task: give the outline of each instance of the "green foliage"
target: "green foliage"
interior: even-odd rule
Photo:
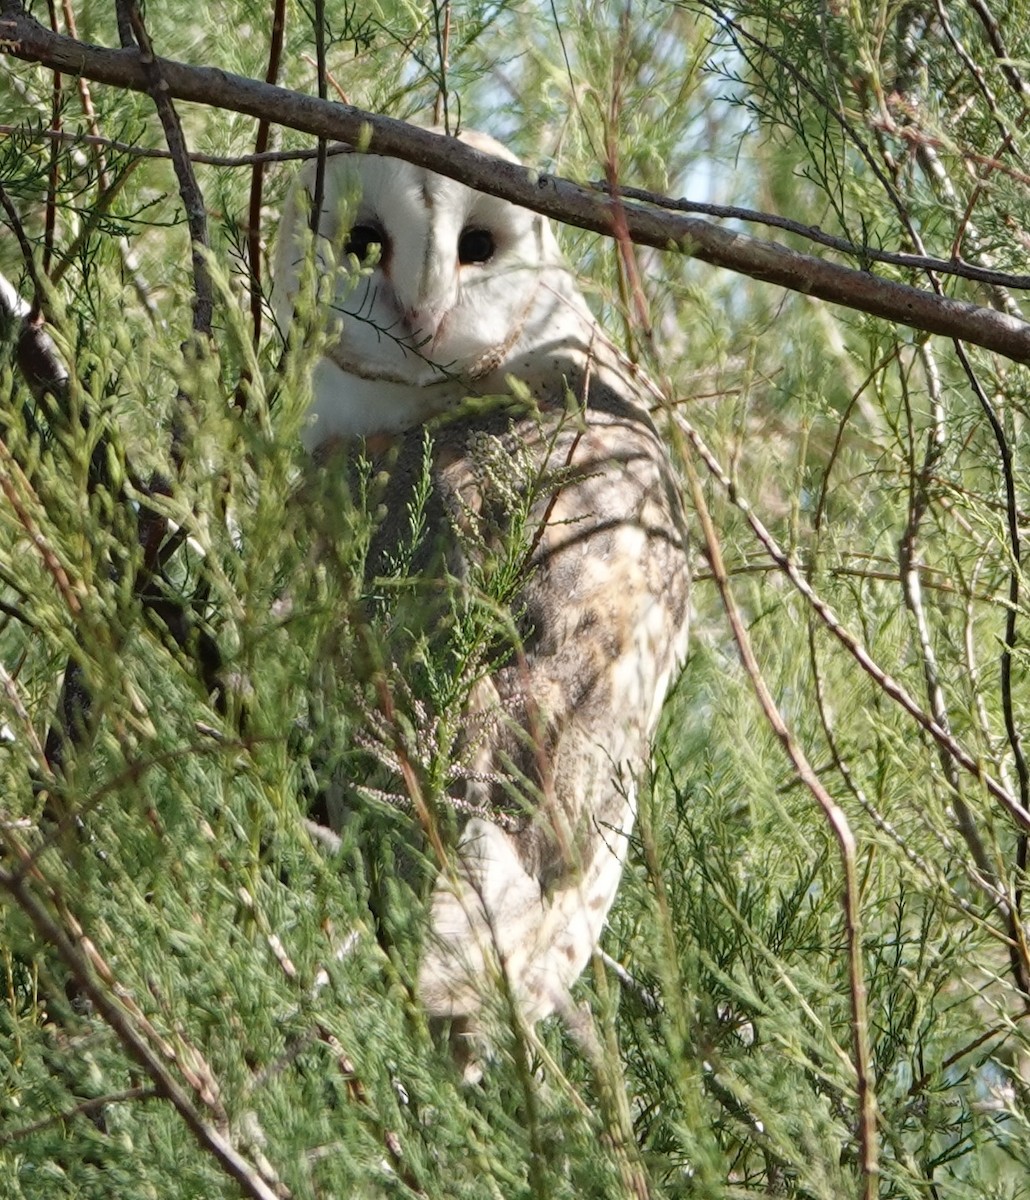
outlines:
[[[312,366],[326,333],[314,314],[285,361],[268,309],[256,349],[245,298],[249,169],[201,164],[217,302],[211,342],[191,336],[192,281],[182,202],[168,160],[85,141],[50,142],[53,75],[5,57],[0,140],[0,271],[30,303],[36,290],[69,378],[65,408],[36,397],[14,362],[15,325],[0,330],[1,869],[11,881],[0,902],[0,1189],[11,1197],[235,1197],[241,1188],[198,1140],[54,943],[63,929],[204,1122],[299,1197],[827,1197],[862,1195],[855,1045],[840,845],[755,702],[697,531],[692,656],[668,704],[606,949],[629,973],[620,978],[599,962],[578,987],[603,1052],[595,1062],[556,1020],[531,1037],[512,1027],[480,1088],[465,1088],[413,996],[431,858],[416,836],[406,762],[445,826],[466,698],[511,622],[512,581],[523,550],[519,520],[482,575],[429,597],[419,572],[429,499],[423,483],[410,498],[411,538],[365,583],[382,492],[371,466],[314,470],[297,446]],[[659,381],[671,404],[657,416],[681,462],[699,474],[750,641],[777,708],[854,833],[880,1175],[866,1195],[963,1200],[1030,1197],[1030,1033],[1014,960],[1029,971],[1025,933],[1005,917],[1026,888],[1025,835],[993,795],[845,647],[753,532],[753,511],[874,662],[1025,808],[1017,749],[1026,721],[1026,585],[1012,533],[1026,539],[1026,368],[664,253],[637,253],[647,328],[617,246],[568,228],[560,234],[605,325]],[[871,260],[880,248],[1022,270],[1029,222],[1025,85],[1030,13],[1024,5],[742,3],[470,3],[453,6],[443,57],[444,4],[343,4],[327,13],[327,65],[353,104],[401,118],[485,128],[541,169],[773,211],[800,223],[777,237],[810,254],[805,225],[851,239],[853,266],[929,288],[925,271]],[[236,0],[216,6],[151,5],[145,17],[159,55],[264,77],[272,6]],[[120,143],[163,145],[149,96],[90,85],[97,130]],[[239,156],[253,147],[251,117],[180,105],[190,149]],[[50,773],[45,744],[71,662],[93,698],[62,769]],[[282,82],[314,92],[312,8],[288,6]],[[1018,288],[944,275],[941,293],[1020,314]],[[113,5],[73,4],[81,38],[117,46]],[[305,823],[346,793],[352,818],[329,847]],[[178,531],[161,572],[145,556],[148,510]],[[268,175],[261,231],[266,254],[289,168]],[[730,495],[683,436],[685,417],[733,479]],[[62,129],[88,130],[75,80],[62,77]],[[39,923],[18,888],[29,889],[52,924]],[[382,720],[383,681],[397,710]]]

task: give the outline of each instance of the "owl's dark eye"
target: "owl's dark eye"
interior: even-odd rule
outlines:
[[[365,223],[356,225],[351,229],[344,247],[345,254],[352,254],[363,264],[369,257],[374,247],[379,247],[380,258],[385,257],[387,250],[387,239],[383,230],[377,225]]]
[[[467,228],[461,233],[458,244],[458,257],[460,265],[487,263],[494,255],[496,247],[493,235],[489,231],[475,228]]]

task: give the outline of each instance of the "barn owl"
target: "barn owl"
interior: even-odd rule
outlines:
[[[412,492],[424,470],[425,426],[432,428],[430,529],[420,567],[469,582],[518,521],[524,554],[513,598],[509,645],[472,686],[467,703],[473,761],[458,808],[468,818],[438,867],[416,987],[430,1016],[451,1020],[452,1035],[478,1045],[491,996],[506,995],[528,1027],[557,1010],[570,1013],[570,989],[595,951],[617,890],[635,814],[637,788],[667,690],[687,649],[688,567],[682,516],[667,452],[648,414],[646,384],[597,327],[545,218],[422,168],[375,154],[343,152],[329,157],[313,254],[333,315],[326,349],[313,370],[305,446],[323,460],[328,445],[376,457],[389,471],[379,550],[403,536]],[[304,169],[288,197],[276,248],[273,302],[281,328],[288,328],[303,273],[314,165]],[[466,132],[460,137],[477,149],[516,162],[505,148],[485,135]],[[506,396],[509,405],[469,405],[469,398]]]

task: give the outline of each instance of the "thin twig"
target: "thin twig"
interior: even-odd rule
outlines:
[[[106,148],[141,156],[171,157],[166,149],[154,150],[146,149],[101,136],[96,121],[88,81],[79,77],[79,89],[88,125],[92,133],[0,124],[0,133],[14,136],[19,142],[27,144],[39,140],[51,140],[59,144],[70,146],[73,161],[78,168],[87,169],[90,163],[81,146],[89,146],[98,151],[95,156],[98,193],[104,195],[109,186],[106,161],[102,152]],[[151,319],[156,323],[157,311],[148,283],[141,275],[138,262],[130,246],[128,236],[122,235],[115,239],[127,276]],[[19,76],[11,75],[7,82],[14,92],[31,103],[30,93]],[[74,23],[68,11],[70,0],[64,0],[69,31],[75,36]]]
[[[946,431],[941,382],[934,355],[923,345],[920,352],[934,419],[928,434],[922,467],[917,469],[913,460],[906,473],[910,483],[908,520],[899,543],[899,571],[904,599],[915,624],[930,711],[938,725],[950,735],[951,726],[922,595],[918,545],[921,523],[930,503],[929,481],[942,457],[946,444]],[[952,802],[958,827],[972,855],[978,871],[986,879],[996,883],[995,874],[969,808],[962,795],[961,778],[956,762],[942,745],[938,746],[941,763],[952,792]],[[908,412],[908,389],[902,372],[902,392]],[[914,447],[914,433],[909,412],[909,445]]]
[[[871,1062],[867,1000],[862,959],[861,926],[855,840],[844,812],[826,790],[778,710],[765,682],[735,601],[723,563],[720,545],[697,473],[688,457],[686,463],[695,509],[700,520],[708,559],[743,663],[767,720],[794,766],[799,778],[819,804],[838,843],[844,877],[842,901],[847,938],[849,986],[852,1013],[853,1065],[856,1077],[859,1114],[858,1129],[860,1165],[865,1200],[876,1200],[879,1169],[876,1133],[877,1109]]]
[[[92,135],[100,141],[99,126],[88,82],[85,78],[79,76],[77,81],[81,107]],[[78,36],[74,12],[70,0],[62,0],[62,8],[66,29],[70,36],[74,38]],[[96,158],[98,190],[102,192],[108,187],[106,164],[102,153],[97,153]],[[60,134],[61,130],[54,130],[54,134]],[[78,140],[72,134],[73,140]]]
[[[60,169],[60,163],[57,143],[52,141],[50,145],[50,159],[48,171],[45,206],[42,269],[44,275],[48,275],[53,255],[56,226],[56,200]],[[60,132],[63,101],[63,86],[61,72],[54,72],[52,80],[52,103],[50,128]],[[47,0],[47,9],[51,30],[58,32],[56,4],[54,0]]]
[[[1006,733],[1016,769],[1021,806],[1030,809],[1030,774],[1015,714],[1012,683],[1013,654],[1017,645],[1017,623],[1020,599],[1021,549],[1013,452],[1004,428],[977,375],[962,344],[956,341],[956,354],[992,430],[998,449],[1005,493],[1007,534],[1011,559],[1004,642],[1000,660],[1002,706]],[[1010,918],[1010,933],[1013,939],[1012,967],[1016,983],[1030,1001],[1030,948],[1021,917],[1023,886],[1028,860],[1029,830],[1020,831],[1016,853],[1017,879]]]
[[[250,302],[254,344],[259,344],[262,322],[263,294],[261,283],[261,216],[264,169],[263,160],[253,163],[249,201],[247,235],[250,284]],[[275,0],[273,12],[266,81],[273,85],[278,78],[282,52],[285,27],[285,0]],[[255,143],[256,155],[262,155],[267,150],[271,126],[268,121],[262,119],[259,123]]]
[[[75,237],[65,249],[59,262],[49,274],[51,288],[55,289],[68,270],[80,261],[81,252],[87,241],[124,187],[138,165],[138,161],[131,161],[98,194],[96,201],[91,207],[83,220]],[[126,266],[132,267],[126,253]],[[126,246],[128,239],[122,239]]]
[[[615,57],[610,101],[605,128],[605,160],[606,194],[611,198],[613,230],[618,256],[619,271],[618,276],[621,305],[625,318],[628,351],[634,359],[633,348],[638,335],[642,335],[654,356],[653,323],[641,282],[634,245],[628,231],[623,200],[619,188],[620,170],[618,130],[623,93],[624,54],[618,53]],[[620,14],[620,44],[629,45],[631,38],[629,8],[625,7]],[[635,322],[630,319],[631,301]]]
[[[31,244],[26,233],[19,214],[2,183],[0,183],[0,206],[6,214],[10,228],[17,241],[26,273],[33,286],[33,300],[29,311],[26,315],[27,319],[34,320],[42,312],[45,292],[40,275],[37,269]]]
[[[325,39],[326,21],[324,0],[313,0],[313,15],[316,58],[316,84],[319,100],[325,102],[327,95],[327,68]],[[315,172],[311,194],[310,230],[317,235],[323,209],[327,162],[327,139],[320,135],[317,150]]]
[[[683,197],[675,198],[645,189],[620,185],[618,191],[626,199],[635,200],[662,209],[696,215],[763,225],[791,233],[807,241],[833,249],[857,259],[863,263],[879,263],[922,272],[932,272],[964,278],[994,287],[1008,287],[1020,290],[1030,289],[1030,275],[1009,273],[970,262],[956,256],[942,258],[921,254],[884,250],[878,247],[827,232],[818,227],[786,217],[742,206],[693,201]],[[595,181],[590,186],[600,192],[610,194],[611,188],[607,182]]]
[[[57,1125],[69,1122],[80,1116],[88,1116],[110,1105],[133,1100],[144,1100],[161,1097],[159,1091],[152,1087],[136,1087],[84,1100],[70,1109],[52,1115],[27,1125],[4,1131],[0,1135],[0,1146],[28,1137]]]
[[[23,529],[38,552],[72,616],[79,616],[82,607],[77,588],[73,584],[66,567],[30,512],[23,498],[26,493],[39,502],[19,465],[4,441],[0,439],[0,487]]]
[[[1005,727],[1018,779],[1020,803],[1024,809],[1030,808],[1030,774],[1015,721],[1011,685],[1012,656],[1016,644],[1020,591],[1020,536],[1012,450],[1002,424],[979,379],[960,339],[954,340],[955,351],[970,386],[990,426],[998,447],[1005,493],[1005,511],[1011,561],[1004,645],[1000,661],[1002,704]],[[940,725],[949,730],[929,637],[920,616],[919,580],[904,571],[906,550],[927,500],[927,482],[943,449],[945,425],[941,385],[931,350],[925,346],[921,349],[934,410],[934,433],[928,443],[923,473],[913,499],[909,527],[901,542],[902,570],[907,602],[917,619],[932,709]],[[1030,839],[1025,829],[1018,835],[1016,854],[1017,878],[1010,902],[1005,905],[1011,942],[1010,955],[1014,980],[1024,996],[1030,999],[1030,950],[1021,917],[1022,883],[1026,868]],[[958,824],[982,875],[994,880],[996,874],[973,826],[971,813],[961,796],[954,766],[944,765],[955,794],[955,810]],[[924,170],[947,200],[958,208],[957,192],[933,147],[923,144],[917,152]],[[1005,59],[1002,37],[984,0],[970,0],[985,26],[995,51]],[[960,236],[979,246],[979,233],[971,221],[972,199],[964,211]],[[1003,62],[1003,72],[1024,101],[1028,91],[1016,68]],[[1012,312],[1016,306],[1004,290],[998,298]],[[989,170],[1008,170],[1004,164],[996,160],[987,165]],[[1006,130],[1003,146],[1011,140]]]
[[[433,16],[439,73],[437,93],[434,102],[434,124],[443,127],[448,134],[452,134],[449,109],[447,78],[451,24],[451,0],[433,0]]]
[[[849,791],[881,832],[888,838],[927,881],[946,888],[949,900],[961,911],[975,920],[981,919],[971,904],[931,861],[916,852],[904,836],[870,799],[855,776],[839,745],[832,721],[817,650],[816,631],[819,624],[814,619],[809,622],[808,635],[809,653],[816,706],[834,769],[838,772]],[[978,876],[974,881],[978,887],[982,886],[983,880]],[[989,898],[996,903],[997,895],[992,891]]]
[[[955,210],[962,211],[959,195],[935,149],[929,145],[919,144],[916,150],[917,161],[932,185]],[[979,193],[978,187],[973,193],[963,211],[960,227],[953,242],[952,258],[961,259],[960,251],[963,245],[970,246],[977,257],[990,263],[990,256],[983,251],[980,231],[972,219],[972,210]],[[1016,316],[1021,316],[1019,307],[1008,288],[985,277],[984,281],[995,307]]]
[[[997,20],[984,0],[966,0],[969,5],[979,18],[1002,71],[1014,92],[1023,101],[1025,112],[1027,98],[1030,97],[1030,89],[1020,74],[1016,64],[1016,60],[1011,57],[1006,46]]]
[[[778,567],[816,612],[827,629],[881,688],[912,717],[997,799],[1022,829],[1030,831],[1030,811],[984,768],[982,763],[965,749],[918,705],[903,686],[878,665],[858,638],[845,628],[831,608],[814,590],[793,559],[783,551],[744,498],[739,495],[734,484],[693,426],[677,411],[676,421],[709,470],[721,485],[730,501],[744,516],[756,536]]]

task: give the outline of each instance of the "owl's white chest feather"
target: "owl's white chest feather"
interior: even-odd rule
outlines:
[[[301,436],[304,448],[311,452],[327,442],[382,433],[400,432],[441,413],[458,401],[465,393],[459,384],[446,379],[422,388],[382,379],[369,379],[343,370],[328,358],[322,357],[312,371],[312,401],[308,409],[307,420]]]

